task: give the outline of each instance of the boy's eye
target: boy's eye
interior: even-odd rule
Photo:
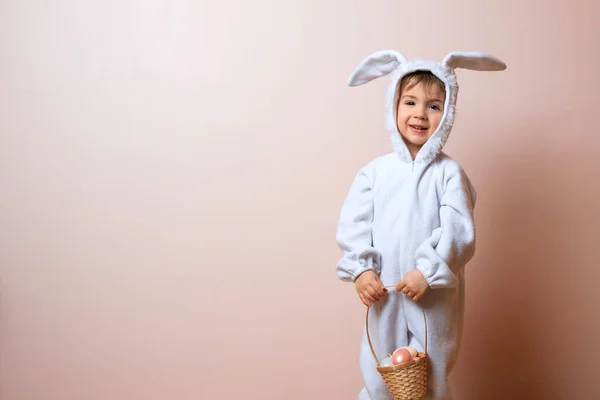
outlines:
[[[409,105],[415,105],[414,101],[408,100],[410,101],[408,101],[404,104]]]
[[[435,110],[440,110],[440,107],[436,105],[432,105],[429,107]]]

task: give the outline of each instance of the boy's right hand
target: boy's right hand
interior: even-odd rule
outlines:
[[[387,289],[382,284],[377,274],[372,270],[367,270],[359,275],[355,281],[355,288],[362,302],[368,307],[381,298],[387,293]]]

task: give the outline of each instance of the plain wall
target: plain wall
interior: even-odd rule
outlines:
[[[210,399],[355,399],[362,384],[358,368],[358,349],[366,311],[351,285],[337,280],[334,267],[341,254],[334,241],[337,218],[351,181],[362,164],[392,150],[384,122],[386,78],[358,88],[348,88],[347,78],[361,60],[375,50],[393,48],[411,57],[441,60],[449,51],[486,51],[509,65],[505,72],[457,71],[460,85],[457,120],[445,150],[462,164],[477,189],[478,252],[467,268],[466,330],[460,359],[452,376],[457,399],[600,399],[598,365],[600,253],[597,248],[600,192],[597,129],[600,55],[596,25],[600,4],[594,1],[321,1],[111,0],[103,2],[7,0],[0,2],[0,247],[0,396],[1,400]]]

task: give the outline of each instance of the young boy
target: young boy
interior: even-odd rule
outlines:
[[[464,267],[475,252],[475,230],[473,216],[476,193],[467,176],[459,164],[442,151],[452,126],[458,88],[454,69],[501,70],[507,68],[502,61],[482,53],[450,53],[441,63],[419,60],[407,60],[396,51],[382,51],[373,54],[363,61],[350,77],[349,86],[357,86],[391,73],[391,81],[388,99],[388,123],[394,152],[377,158],[362,168],[355,178],[341,211],[336,240],[344,254],[336,266],[337,276],[344,281],[353,282],[362,302],[371,308],[369,326],[372,342],[379,360],[397,348],[408,345],[424,352],[425,333],[423,316],[417,300],[423,308],[427,317],[429,369],[427,399],[453,399],[447,378],[456,361],[462,333],[464,305]],[[360,367],[365,385],[359,395],[359,400],[391,400],[392,396],[376,368],[376,364],[364,334],[360,354]],[[392,284],[402,293],[388,294],[384,286]]]

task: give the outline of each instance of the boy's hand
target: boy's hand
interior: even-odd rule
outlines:
[[[419,270],[415,269],[414,270],[408,271],[403,280],[397,284],[396,289],[399,293],[401,291],[414,301],[420,300],[430,287],[422,273]]]
[[[368,307],[385,295],[387,291],[382,284],[377,274],[372,270],[367,270],[359,275],[355,282],[355,288],[362,302]]]

